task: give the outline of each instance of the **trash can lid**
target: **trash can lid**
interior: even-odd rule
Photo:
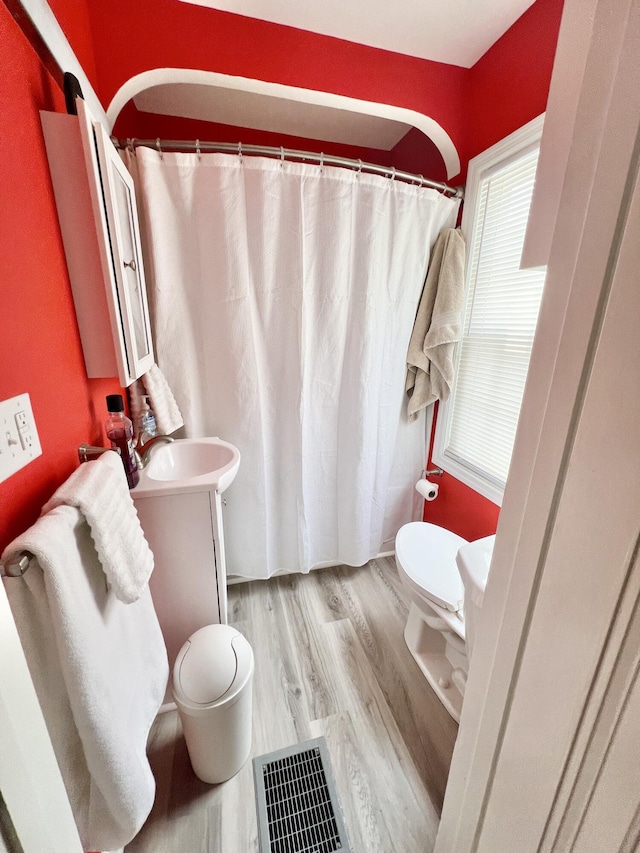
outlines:
[[[228,625],[214,624],[199,629],[184,644],[177,657],[174,667],[174,688],[177,698],[189,704],[202,705],[209,705],[216,702],[223,697],[232,698],[243,685],[252,671],[253,657],[251,647],[239,631]]]

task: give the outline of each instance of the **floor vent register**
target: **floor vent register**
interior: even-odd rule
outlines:
[[[275,752],[254,758],[253,763],[260,846],[260,853],[332,853],[336,851],[351,853],[345,829],[340,806],[332,776],[328,752],[324,738],[318,738]]]

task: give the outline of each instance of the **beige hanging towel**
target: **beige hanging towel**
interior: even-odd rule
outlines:
[[[407,410],[409,421],[414,421],[421,410],[435,401],[448,399],[454,378],[453,354],[456,342],[460,340],[462,326],[461,321],[464,299],[465,239],[460,229],[448,228],[440,233],[434,246],[407,353],[407,375],[405,389],[409,397]]]

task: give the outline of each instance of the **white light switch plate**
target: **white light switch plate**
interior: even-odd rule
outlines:
[[[30,402],[29,394],[23,394],[0,402],[0,482],[3,482],[34,459],[42,454],[41,447]]]

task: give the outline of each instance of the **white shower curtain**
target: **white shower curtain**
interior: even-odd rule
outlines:
[[[238,476],[226,494],[225,535],[228,575],[265,578],[279,571],[301,571],[327,564],[361,565],[392,543],[399,526],[417,516],[420,505],[412,488],[425,462],[424,419],[408,424],[404,397],[405,357],[432,245],[441,228],[454,225],[458,203],[434,191],[350,170],[219,154],[173,154],[138,148],[137,157],[150,260],[151,298],[157,357],[182,410],[187,436],[216,435],[235,444],[243,455]]]

